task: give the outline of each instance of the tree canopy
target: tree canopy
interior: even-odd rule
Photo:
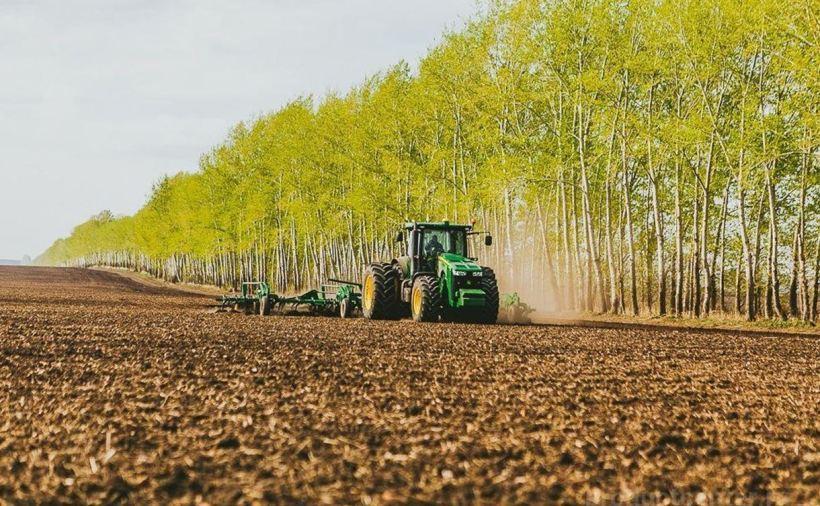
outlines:
[[[157,184],[146,205],[132,217],[115,217],[106,211],[77,227],[69,238],[59,240],[38,259],[40,263],[75,265],[106,264],[145,270],[166,278],[231,286],[243,280],[266,278],[284,290],[316,284],[329,275],[357,278],[365,263],[395,254],[391,238],[404,220],[473,221],[499,238],[497,249],[477,252],[501,273],[502,284],[527,294],[545,309],[705,316],[712,311],[739,312],[749,317],[816,319],[820,241],[818,198],[819,21],[817,3],[794,0],[628,0],[523,0],[493,3],[463,29],[448,34],[415,68],[402,62],[342,95],[300,98],[265,116],[238,124],[223,143],[202,156],[198,172],[167,177]]]

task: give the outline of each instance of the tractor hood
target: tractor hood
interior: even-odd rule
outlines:
[[[481,272],[482,268],[474,261],[470,259],[457,254],[449,253],[442,253],[438,256],[441,267],[448,267],[455,272],[463,271],[466,272]]]

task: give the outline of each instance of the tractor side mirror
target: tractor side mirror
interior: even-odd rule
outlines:
[[[396,242],[399,243],[404,241],[404,236],[403,232],[399,232],[397,236],[396,237]]]
[[[493,237],[490,235],[486,235],[484,240],[485,246],[489,246],[488,247],[493,245]]]

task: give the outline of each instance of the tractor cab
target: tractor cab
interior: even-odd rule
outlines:
[[[404,226],[407,233],[406,255],[398,259],[406,278],[411,278],[420,273],[427,273],[436,274],[439,258],[443,255],[468,259],[468,235],[472,233],[472,225],[451,225],[447,222],[441,223],[409,223]],[[404,241],[405,237],[403,232],[399,237],[399,241]]]

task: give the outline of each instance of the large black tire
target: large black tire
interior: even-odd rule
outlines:
[[[398,273],[390,263],[373,263],[367,267],[362,286],[362,308],[364,317],[373,320],[394,320],[400,318],[399,278]]]
[[[414,321],[419,322],[437,322],[442,311],[442,307],[441,295],[438,280],[436,277],[429,275],[421,275],[415,280],[411,294],[411,314]]]
[[[498,284],[494,271],[490,268],[486,267],[482,267],[483,275],[481,283],[481,288],[485,293],[485,297],[486,303],[484,307],[476,311],[475,317],[475,321],[479,323],[492,324],[497,322],[499,310],[499,304],[500,298]]]
[[[268,296],[261,296],[258,303],[259,310],[259,314],[263,316],[269,316],[271,313],[271,305],[270,300]]]

